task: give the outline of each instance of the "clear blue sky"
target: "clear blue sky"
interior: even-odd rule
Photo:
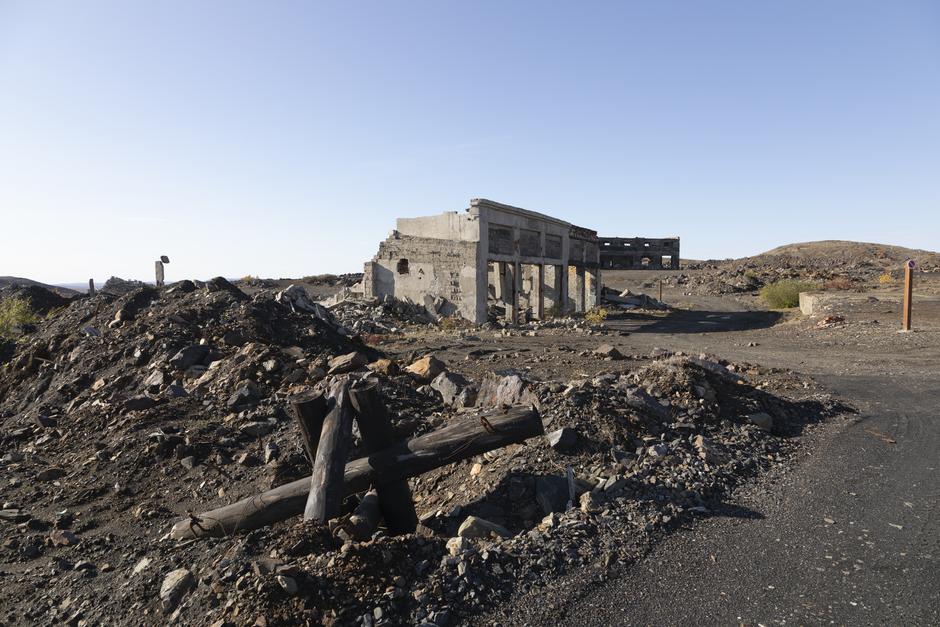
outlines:
[[[554,215],[610,235],[680,235],[685,257],[737,257],[795,241],[838,238],[940,249],[940,3],[908,1],[704,2],[207,2],[4,2],[0,2],[0,272],[57,283],[116,275],[149,279],[158,254],[171,256],[166,278],[255,275],[275,277],[360,270],[399,217],[465,209],[471,197],[485,197]]]

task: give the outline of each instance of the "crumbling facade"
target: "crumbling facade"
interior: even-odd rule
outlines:
[[[381,298],[389,296],[425,304],[445,315],[457,313],[475,324],[487,321],[489,306],[502,307],[507,318],[515,321],[521,318],[543,319],[551,315],[586,311],[598,305],[601,291],[600,250],[596,232],[546,215],[484,199],[473,199],[465,213],[449,212],[434,216],[398,219],[395,230],[380,245],[378,253],[364,268],[363,290],[365,294]]]
[[[679,269],[679,247],[680,241],[678,237],[653,239],[649,238],[625,238],[603,237],[599,239],[601,267],[607,269]]]

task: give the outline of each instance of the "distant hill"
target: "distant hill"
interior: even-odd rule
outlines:
[[[75,290],[67,288],[45,284],[37,281],[20,277],[6,276],[0,276],[0,289],[12,286],[18,286],[22,287],[35,286],[42,287],[51,291],[61,296],[68,298],[80,293]]]
[[[914,259],[921,269],[940,267],[940,253],[891,245],[837,240],[817,241],[784,245],[752,257],[748,257],[741,260],[762,263],[789,263],[795,265],[818,266],[839,266],[866,263],[888,267],[901,265],[908,259]]]

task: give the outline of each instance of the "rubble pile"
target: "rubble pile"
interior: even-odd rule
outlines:
[[[393,538],[380,531],[364,542],[340,541],[322,529],[290,522],[216,544],[202,573],[210,581],[186,601],[194,607],[251,608],[249,616],[263,615],[269,624],[301,620],[342,624],[447,624],[452,617],[466,619],[506,598],[515,590],[533,587],[575,567],[598,563],[607,566],[633,561],[657,535],[708,513],[737,483],[783,461],[793,450],[787,439],[806,424],[842,409],[823,400],[787,401],[748,384],[747,377],[768,374],[758,369],[681,355],[657,359],[634,372],[604,375],[570,383],[527,382],[514,375],[473,382],[458,376],[457,386],[478,388],[477,404],[514,400],[539,404],[548,436],[486,453],[468,461],[429,472],[411,481],[421,523],[417,534]],[[202,548],[185,549],[190,560],[200,560]],[[508,390],[496,399],[485,390]],[[250,600],[236,590],[258,591]],[[445,423],[447,410],[434,415]],[[277,574],[291,578],[287,584]]]
[[[67,306],[71,302],[71,297],[65,297],[53,291],[37,285],[10,285],[0,289],[0,300],[17,299],[25,301],[31,310],[38,315],[43,316]]]
[[[436,314],[432,315],[426,306],[399,299],[388,297],[383,299],[355,297],[348,297],[338,301],[330,310],[342,324],[358,334],[379,334],[401,333],[406,327],[434,324],[439,318]]]
[[[663,532],[710,512],[740,482],[784,461],[795,448],[789,438],[809,423],[844,409],[807,390],[809,383],[787,373],[681,354],[627,359],[610,345],[594,351],[606,370],[578,380],[537,381],[515,372],[470,377],[433,355],[416,352],[399,363],[360,343],[356,321],[399,319],[393,302],[373,305],[368,317],[329,310],[295,287],[249,297],[221,277],[200,286],[187,280],[163,289],[138,287],[119,297],[105,294],[77,299],[22,341],[0,375],[0,467],[5,478],[0,515],[0,576],[4,591],[2,622],[130,623],[283,624],[446,624],[471,620],[521,588],[531,588],[573,568],[588,565],[611,567],[633,561]],[[362,541],[337,531],[342,526],[303,523],[299,516],[250,532],[178,542],[167,533],[176,521],[309,476],[310,464],[290,412],[290,393],[328,384],[337,376],[376,381],[399,441],[437,430],[469,412],[527,405],[538,409],[546,434],[420,474],[409,481],[420,522],[416,533],[392,537],[384,527]],[[769,379],[800,393],[801,401],[770,393]],[[359,499],[353,495],[344,502],[344,517],[352,513]],[[349,458],[364,455],[358,435]]]

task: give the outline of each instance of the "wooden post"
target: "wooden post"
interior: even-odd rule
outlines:
[[[659,301],[662,302],[663,298],[663,283],[662,279],[659,279]]]
[[[543,434],[544,430],[538,412],[529,407],[515,407],[507,410],[500,409],[451,418],[445,427],[406,442],[399,442],[373,455],[347,463],[341,485],[344,495],[366,491],[373,485],[380,486],[401,479],[416,476],[445,465],[458,462],[500,447],[521,442]],[[231,504],[178,521],[171,530],[171,538],[179,539],[229,535],[239,531],[256,529],[302,514],[311,484],[310,479],[303,478]]]
[[[385,406],[380,397],[377,383],[350,388],[350,397],[365,450],[367,455],[372,455],[393,444],[395,440],[391,423]],[[389,530],[396,535],[413,533],[417,527],[418,519],[407,479],[401,479],[378,487],[378,503]]]
[[[911,307],[913,283],[913,270],[916,263],[912,260],[908,260],[905,264],[904,268],[905,274],[905,281],[903,297],[902,322],[902,331],[911,331]]]
[[[295,419],[298,425],[305,450],[312,466],[315,462],[316,454],[324,420],[328,412],[328,405],[326,397],[321,393],[311,390],[293,395],[288,399]]]
[[[310,482],[310,488],[304,511],[304,521],[314,520],[323,523],[340,515],[344,493],[343,486],[344,471],[352,437],[352,427],[354,415],[348,394],[348,382],[343,380],[334,384],[331,393],[333,404],[331,410],[324,420]]]

